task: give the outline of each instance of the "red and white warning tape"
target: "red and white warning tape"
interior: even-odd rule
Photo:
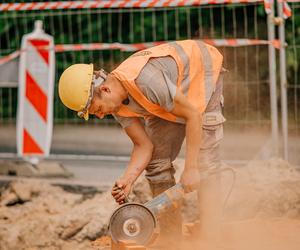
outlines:
[[[132,44],[110,43],[101,43],[79,44],[63,44],[55,45],[55,52],[60,53],[58,52],[80,51],[87,50],[91,51],[96,50],[112,50],[117,49],[123,51],[136,51],[144,49],[168,42],[166,41],[160,41],[158,42],[153,42]],[[280,42],[277,40],[272,41],[251,39],[203,39],[203,41],[214,46],[219,47],[235,47],[257,45],[267,45],[272,44],[275,48],[279,48]],[[20,55],[21,51],[18,50],[8,55],[0,58],[0,66],[16,58]],[[48,50],[48,47],[43,47],[42,49]]]
[[[81,44],[66,44],[56,45],[55,47],[55,51],[58,52],[74,51],[87,50],[113,50],[115,49],[123,51],[135,51],[144,49],[155,46],[160,44],[165,43],[165,41],[161,41],[159,42],[153,42],[143,43],[131,44],[111,43],[101,43]]]
[[[219,47],[239,47],[243,46],[260,45],[267,45],[271,44],[272,45],[276,48],[279,48],[280,44],[280,41],[278,40],[269,41],[267,40],[247,39],[203,39],[203,41],[214,46]]]
[[[283,3],[283,18],[286,19],[292,16],[292,11],[290,7],[287,2],[288,1],[282,0],[278,0],[279,3]],[[296,0],[299,2],[300,2],[300,0]]]
[[[283,18],[285,19],[289,18],[292,14],[291,8],[290,7],[287,2],[293,2],[291,1],[298,2],[296,1],[300,2],[300,0],[278,0],[278,2],[283,3]],[[265,11],[268,15],[269,14],[272,12],[271,7],[272,3],[273,5],[274,0],[264,0],[264,5]]]
[[[270,14],[272,12],[271,5],[273,2],[273,0],[264,0],[264,6],[266,14]]]
[[[0,12],[7,11],[23,11],[46,10],[73,9],[82,9],[105,8],[154,8],[171,7],[194,6],[206,5],[225,4],[237,4],[239,3],[244,4],[260,2],[264,3],[265,10],[268,15],[271,11],[271,4],[274,0],[100,0],[90,1],[85,1],[70,1],[42,2],[20,3],[4,3],[0,4]],[[285,18],[288,18],[291,14],[291,10],[287,3],[288,2],[299,2],[300,0],[284,0],[284,8]]]
[[[50,10],[65,9],[102,8],[146,8],[169,7],[192,6],[206,5],[211,4],[222,4],[243,3],[243,4],[259,2],[263,2],[265,0],[96,0],[94,1],[60,1],[42,2],[20,3],[6,3],[0,4],[0,11],[14,11],[37,10]]]
[[[10,54],[1,58],[0,59],[0,66],[16,58],[20,55],[20,50],[17,50]]]

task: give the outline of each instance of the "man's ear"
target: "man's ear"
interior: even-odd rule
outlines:
[[[103,92],[110,93],[111,92],[109,87],[104,84],[100,86],[101,93],[103,90]]]

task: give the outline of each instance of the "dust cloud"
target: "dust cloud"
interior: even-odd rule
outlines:
[[[206,241],[201,235],[201,221],[199,221],[197,202],[197,195],[193,193],[187,194],[182,209],[184,224],[183,230],[184,234],[181,250],[188,250],[203,249],[208,250],[221,249],[244,250],[300,250],[300,172],[297,168],[280,159],[272,159],[267,161],[252,161],[247,166],[234,167],[235,173],[235,181],[231,191],[233,176],[229,171],[223,173],[221,179],[222,201],[222,216],[215,242]],[[109,249],[109,240],[107,236],[107,225],[111,214],[117,206],[111,197],[110,192],[98,193],[88,196],[84,194],[66,192],[62,188],[31,179],[12,181],[8,186],[2,188],[0,199],[0,249],[7,250],[21,249],[30,250],[46,249],[50,250],[61,249],[65,250],[74,249],[78,250]],[[133,191],[131,200],[143,203],[150,199],[149,187],[143,178],[140,178]],[[178,160],[176,164],[178,177],[185,162]],[[231,194],[226,201],[229,190]]]
[[[201,235],[201,222],[194,224],[190,224],[183,250],[202,249],[208,250],[221,249],[244,250],[300,250],[300,171],[295,167],[280,159],[272,159],[267,161],[252,161],[246,166],[234,168],[235,172],[235,180],[231,189],[233,178],[230,172],[223,172],[221,180],[222,194],[222,219],[219,224],[219,228],[214,231],[218,233],[213,242],[205,239]],[[186,203],[196,204],[196,197],[194,196]],[[230,192],[230,197],[226,200],[228,192]],[[198,218],[193,217],[190,222],[194,221]],[[186,204],[185,210],[191,207]],[[193,207],[194,215],[197,208]],[[222,166],[225,168],[230,166]]]

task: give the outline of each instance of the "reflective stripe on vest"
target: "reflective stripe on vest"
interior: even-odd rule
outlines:
[[[149,101],[135,84],[135,80],[138,76],[143,68],[150,58],[169,56],[173,57],[178,67],[178,77],[177,86],[188,99],[193,106],[198,109],[200,113],[204,112],[206,106],[215,88],[215,86],[222,64],[223,57],[217,50],[217,49],[200,41],[186,40],[161,45],[135,53],[127,59],[118,67],[112,72],[127,90],[132,97],[143,107],[150,113],[163,119],[171,121],[176,121],[177,117],[171,113],[166,111],[160,106]],[[117,114],[121,116],[141,116],[129,110],[128,107],[123,106]]]
[[[190,83],[189,73],[190,69],[190,64],[189,59],[187,55],[181,46],[175,42],[173,42],[169,44],[171,45],[169,46],[173,46],[176,50],[183,63],[184,66],[183,79],[181,83],[181,89],[182,93],[186,96],[187,95]]]
[[[215,89],[215,86],[213,82],[213,74],[212,63],[212,59],[204,43],[200,41],[197,41],[197,43],[201,51],[201,53],[203,57],[205,72],[204,78],[205,88],[205,105],[206,107]]]

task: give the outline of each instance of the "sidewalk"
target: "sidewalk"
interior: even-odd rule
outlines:
[[[51,154],[65,154],[88,155],[100,155],[123,156],[129,156],[133,145],[123,130],[117,126],[77,125],[55,125],[54,128]],[[268,159],[272,144],[269,129],[242,129],[236,130],[225,126],[224,133],[224,138],[221,144],[221,156],[223,160],[232,161],[248,161],[254,159]],[[15,127],[11,125],[7,126],[0,126],[0,152],[16,152],[16,140]],[[290,133],[289,140],[289,161],[293,164],[300,165],[300,138]],[[179,156],[184,157],[185,146],[184,145]]]

